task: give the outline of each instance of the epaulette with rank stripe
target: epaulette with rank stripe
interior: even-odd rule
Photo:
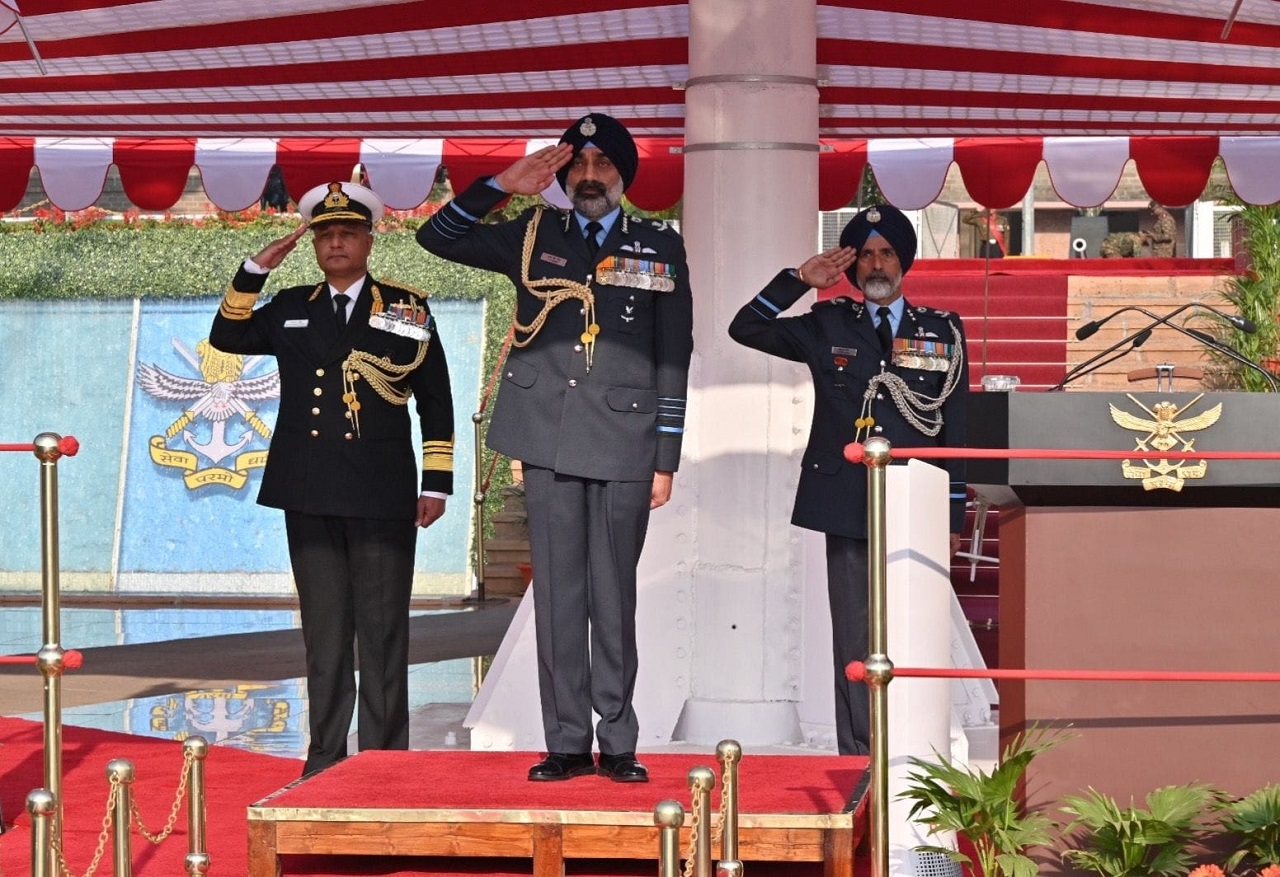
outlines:
[[[846,308],[856,313],[860,313],[863,308],[863,303],[847,296],[839,296],[833,298],[817,301],[812,305],[811,310],[816,310],[826,307],[841,307]]]

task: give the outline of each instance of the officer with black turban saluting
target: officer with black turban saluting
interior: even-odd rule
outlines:
[[[666,224],[623,213],[620,200],[638,170],[638,150],[627,128],[608,115],[593,112],[572,123],[557,145],[526,155],[496,176],[475,181],[420,229],[417,240],[430,252],[459,263],[504,273],[517,288],[514,340],[487,436],[487,446],[522,463],[530,529],[539,684],[547,756],[529,770],[530,781],[555,781],[595,772],[620,782],[644,782],[649,776],[635,754],[639,725],[632,703],[638,663],[635,628],[637,566],[651,510],[668,502],[681,449],[692,342],[692,301],[683,242]],[[574,204],[570,212],[534,206],[512,221],[494,225],[478,221],[510,194],[540,194],[557,179]],[[598,765],[593,759],[592,710],[600,717],[593,734],[601,752]]]
[[[901,281],[915,259],[917,238],[909,219],[892,205],[878,205],[858,213],[843,230],[838,246],[808,259],[799,268],[781,271],[731,322],[728,334],[743,345],[809,366],[815,393],[813,418],[792,516],[793,525],[826,533],[829,598],[833,627],[837,741],[840,754],[866,754],[869,744],[869,704],[865,684],[848,682],[844,667],[866,657],[868,641],[868,574],[865,465],[848,463],[842,452],[848,443],[882,435],[895,446],[963,446],[968,375],[963,327],[958,314],[909,305],[902,295]],[[812,288],[825,289],[835,284],[843,272],[863,294],[863,301],[840,297],[814,304],[809,314],[780,317]],[[956,552],[964,519],[966,488],[961,461],[949,461],[951,550]]]

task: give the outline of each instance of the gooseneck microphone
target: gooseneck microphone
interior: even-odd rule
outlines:
[[[1046,393],[1063,389],[1069,382],[1101,368],[1125,356],[1143,345],[1151,337],[1153,330],[1150,326],[1124,338],[1069,370],[1059,383],[1047,389]]]
[[[1179,314],[1191,308],[1197,308],[1211,312],[1232,324],[1235,328],[1248,334],[1254,334],[1257,328],[1253,321],[1245,317],[1224,312],[1215,307],[1199,302],[1187,302],[1163,317],[1159,317],[1139,306],[1127,306],[1119,309],[1103,318],[1086,323],[1075,331],[1076,340],[1084,340],[1096,333],[1100,328],[1115,317],[1126,312],[1136,311],[1152,318],[1155,322],[1149,328],[1164,324]]]
[[[1159,316],[1139,306],[1133,305],[1123,307],[1101,319],[1088,322],[1077,329],[1075,335],[1078,340],[1083,340],[1093,335],[1104,325],[1115,317],[1126,312],[1138,312],[1153,320],[1145,328],[1133,333],[1069,370],[1061,381],[1046,391],[1061,390],[1071,381],[1097,370],[1135,350],[1148,340],[1154,329],[1162,325],[1168,325],[1178,331],[1222,352],[1226,355],[1265,374],[1274,389],[1275,385],[1274,377],[1259,365],[1206,333],[1186,328],[1170,322],[1174,317],[1192,307],[1212,312],[1241,331],[1249,334],[1256,332],[1256,325],[1250,320],[1242,316],[1227,313],[1212,306],[1198,302],[1187,302],[1164,316]]]

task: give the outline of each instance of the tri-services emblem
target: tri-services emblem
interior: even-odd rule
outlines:
[[[1189,455],[1194,453],[1195,438],[1184,438],[1185,433],[1203,430],[1218,422],[1222,412],[1222,403],[1190,416],[1183,416],[1204,397],[1202,392],[1180,409],[1173,401],[1161,401],[1148,408],[1131,394],[1125,395],[1147,414],[1142,416],[1120,409],[1114,404],[1109,404],[1112,420],[1123,428],[1138,433],[1135,450],[1145,454],[1155,452],[1165,454],[1177,448],[1177,453]],[[1180,492],[1186,480],[1204,478],[1207,472],[1207,461],[1202,459],[1197,463],[1188,463],[1185,457],[1172,463],[1166,456],[1157,460],[1143,459],[1141,465],[1132,464],[1128,459],[1122,460],[1122,472],[1126,479],[1141,479],[1145,490],[1166,489]]]
[[[264,357],[229,354],[217,350],[205,339],[198,343],[194,352],[176,337],[171,341],[178,354],[200,377],[186,377],[169,372],[152,363],[141,363],[138,368],[138,383],[146,393],[159,401],[180,404],[182,412],[162,434],[149,438],[149,450],[152,461],[161,467],[181,469],[188,491],[216,484],[238,490],[244,487],[251,470],[265,466],[267,449],[253,446],[255,436],[269,441],[272,430],[258,417],[252,404],[279,399],[280,381],[278,370],[254,377],[244,378]],[[232,439],[227,433],[238,417],[247,426]]]

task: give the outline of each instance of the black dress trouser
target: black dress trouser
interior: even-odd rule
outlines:
[[[358,694],[359,706],[357,725],[359,749],[406,749],[408,745],[408,623],[417,532],[413,521],[318,516],[286,511],[286,528],[291,562],[299,599],[306,656],[310,743],[303,775],[325,768],[347,756],[348,733]],[[358,690],[355,677],[357,651],[360,676]]]
[[[869,750],[870,724],[868,686],[862,682],[849,682],[845,675],[845,668],[852,661],[866,659],[868,650],[868,541],[827,534],[826,541],[829,603],[832,619],[835,706],[838,750],[840,754],[867,754]]]

